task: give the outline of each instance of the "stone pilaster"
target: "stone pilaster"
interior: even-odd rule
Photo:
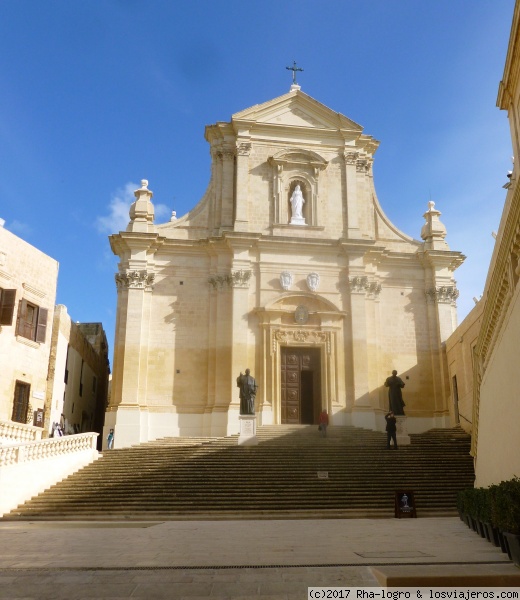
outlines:
[[[226,148],[222,150],[222,199],[221,222],[220,221],[221,230],[229,230],[233,228],[234,206],[234,185],[235,163],[235,153],[233,148]]]
[[[357,204],[358,200],[357,195],[357,174],[356,170],[359,153],[351,150],[344,152],[346,191],[346,199],[345,204],[346,208],[347,228],[347,238],[360,238],[358,209]]]
[[[367,327],[366,304],[366,288],[368,284],[368,278],[362,274],[358,276],[353,276],[349,277],[350,293],[351,322],[352,342],[353,366],[354,407],[369,407],[370,403],[368,379],[369,372],[369,368],[367,348],[367,338],[368,332]]]
[[[249,157],[251,149],[251,143],[244,141],[237,142],[237,163],[236,168],[237,172],[236,191],[235,216],[234,231],[248,231],[249,227]]]

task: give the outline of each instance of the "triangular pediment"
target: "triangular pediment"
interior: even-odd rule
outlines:
[[[237,124],[247,123],[251,124],[296,127],[330,130],[346,130],[362,133],[363,127],[341,114],[334,111],[301,91],[297,90],[234,114],[231,120]]]

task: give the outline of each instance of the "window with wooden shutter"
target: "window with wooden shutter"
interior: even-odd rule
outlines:
[[[46,335],[47,324],[48,314],[48,309],[39,307],[38,311],[37,324],[35,341],[41,343],[45,343]]]
[[[15,289],[0,289],[0,325],[12,325],[15,303],[16,293]]]
[[[41,343],[45,343],[48,314],[48,309],[38,307],[38,306],[29,302],[25,299],[22,299],[19,304],[16,335]]]

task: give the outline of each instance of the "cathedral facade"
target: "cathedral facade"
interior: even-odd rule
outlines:
[[[116,280],[118,301],[111,400],[104,429],[115,428],[116,448],[176,434],[222,436],[238,432],[239,396],[236,377],[248,367],[258,383],[255,409],[259,424],[314,424],[325,407],[333,425],[351,424],[382,430],[389,397],[383,383],[394,368],[403,380],[409,432],[449,425],[449,392],[444,343],[456,326],[456,288],[453,273],[465,258],[445,242],[446,230],[432,201],[427,208],[420,242],[399,231],[385,215],[375,193],[372,166],[378,142],[350,119],[324,106],[293,85],[287,94],[233,115],[231,120],[205,127],[212,160],[210,183],[201,201],[186,215],[163,224],[155,224],[152,194],[145,179],[130,210],[130,221],[126,231],[110,236],[111,249],[120,259]]]

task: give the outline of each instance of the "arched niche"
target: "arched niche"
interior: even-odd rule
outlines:
[[[307,226],[319,226],[321,217],[318,213],[319,179],[321,171],[325,169],[328,163],[317,153],[305,150],[291,150],[289,151],[281,151],[268,159],[273,168],[273,213],[274,224],[289,224],[291,219],[290,198],[295,187],[299,183],[301,187],[305,202],[303,212]],[[301,227],[301,225],[294,225],[294,227]]]

